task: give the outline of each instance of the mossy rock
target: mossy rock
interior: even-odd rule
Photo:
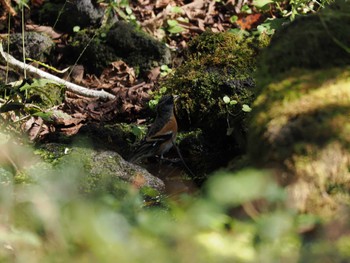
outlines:
[[[124,184],[135,184],[139,187],[153,188],[161,193],[164,189],[164,183],[139,166],[130,163],[126,161],[116,152],[99,150],[94,150],[88,147],[81,147],[77,146],[72,148],[69,154],[61,158],[61,162],[55,166],[63,168],[73,164],[75,170],[78,169],[82,175],[79,178],[81,190],[86,193],[109,193],[115,195],[120,195],[120,190],[125,188]]]
[[[350,67],[343,67],[330,69],[313,71],[305,70],[292,70],[275,78],[269,85],[264,86],[262,92],[253,105],[254,109],[249,132],[248,150],[251,158],[256,165],[275,168],[279,179],[283,184],[288,185],[287,189],[290,194],[291,204],[301,211],[330,216],[343,204],[350,205],[350,123],[349,119],[350,113]]]
[[[189,164],[197,162],[195,155],[201,155],[206,171],[211,171],[218,167],[225,165],[227,161],[245,150],[246,117],[250,114],[242,110],[244,104],[251,105],[255,95],[255,83],[252,75],[256,68],[256,58],[260,49],[268,44],[268,37],[263,35],[256,37],[247,37],[229,32],[219,33],[214,33],[207,31],[190,42],[186,60],[171,76],[164,81],[163,85],[168,92],[180,95],[180,99],[176,103],[176,113],[181,129],[193,131],[200,129],[200,136],[195,135],[186,137],[186,142],[182,142],[180,146],[182,152],[187,152],[195,159],[189,160]],[[229,100],[225,102],[224,97]],[[201,169],[197,167],[193,170]]]
[[[65,54],[64,58],[66,63],[74,63],[79,57],[79,63],[83,64],[88,72],[99,74],[112,62],[118,60],[123,60],[130,66],[134,67],[137,74],[142,74],[151,69],[157,66],[170,63],[171,57],[170,50],[162,43],[153,38],[133,25],[125,22],[117,22],[110,27],[104,27],[97,29],[85,29],[78,32],[72,37],[71,44],[65,50]]]
[[[170,64],[171,60],[171,53],[164,43],[158,41],[133,25],[133,24],[120,21],[114,24],[108,31],[106,43],[111,47],[112,47],[116,55],[120,57],[129,65],[137,69],[142,73],[155,67],[164,64]]]
[[[288,71],[292,68],[319,69],[324,68],[331,68],[335,66],[339,66],[350,65],[350,57],[349,53],[350,41],[349,34],[350,36],[350,2],[343,0],[336,0],[333,4],[314,14],[299,17],[294,21],[282,27],[273,37],[270,44],[262,54],[259,63],[258,78],[263,79],[268,82],[274,78],[276,74]]]
[[[251,103],[254,97],[254,89],[255,85],[252,75],[256,67],[256,57],[264,41],[260,39],[252,37],[247,38],[241,35],[227,32],[221,33],[214,33],[207,31],[189,43],[188,57],[185,63],[175,70],[174,75],[167,79],[163,85],[173,93],[182,96],[178,103],[182,111],[177,113],[180,120],[193,128],[202,128],[206,129],[211,126],[217,128],[217,121],[226,121],[227,114],[236,115],[242,115],[242,105]],[[223,100],[223,96],[227,96],[232,100],[236,100],[237,104],[233,106],[226,104]],[[227,125],[223,125],[225,129]]]
[[[29,58],[43,62],[47,62],[50,55],[55,46],[55,44],[51,38],[47,34],[43,33],[33,32],[26,32],[23,39],[22,33],[16,33],[10,34],[10,38],[9,53],[16,58],[21,61],[23,60],[22,44],[24,40],[25,48],[25,57]],[[5,41],[4,46],[5,48],[7,45],[7,41]]]
[[[104,36],[107,30],[106,28],[102,28],[97,30],[88,29],[82,30],[76,33],[72,38],[70,45],[64,49],[64,59],[66,63],[73,64],[79,59],[79,63],[83,64],[87,72],[92,73],[100,74],[104,68],[105,68],[112,62],[121,58],[114,52],[113,48],[106,44],[106,40]]]
[[[75,26],[79,26],[81,28],[86,28],[93,25],[97,25],[103,17],[104,13],[102,9],[103,8],[99,8],[95,1],[87,0],[74,0],[70,1],[60,0],[54,0],[50,1],[46,1],[38,8],[32,8],[32,18],[40,24],[47,24],[55,27],[55,29],[65,32],[69,32],[72,33]]]
[[[88,141],[78,138],[75,144],[65,146],[53,143],[43,145],[37,153],[44,157],[47,161],[51,162],[58,171],[72,172],[74,174],[79,174],[78,182],[81,192],[89,194],[94,194],[107,193],[118,196],[122,196],[128,185],[132,184],[141,188],[150,188],[160,192],[164,192],[164,183],[159,179],[155,177],[139,166],[126,162],[118,153],[110,151],[96,150],[90,147]]]

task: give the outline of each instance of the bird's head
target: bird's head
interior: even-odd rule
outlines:
[[[166,110],[173,110],[174,105],[174,101],[176,101],[177,100],[179,96],[177,95],[165,95],[160,99],[158,104],[157,109],[158,112]]]

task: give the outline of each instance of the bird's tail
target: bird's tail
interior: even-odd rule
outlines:
[[[179,148],[178,147],[173,140],[173,145],[176,150],[179,157],[183,165],[189,174],[194,178],[196,177],[195,175],[185,162],[183,158]]]
[[[146,142],[146,141],[141,144],[140,144],[138,148],[133,152],[128,160],[130,162],[135,163],[139,161],[144,158],[149,157],[153,155],[152,146],[155,143]]]

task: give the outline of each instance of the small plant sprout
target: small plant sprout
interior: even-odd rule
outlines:
[[[234,15],[229,18],[231,19],[229,19],[232,24],[234,24],[236,21],[237,23],[238,17],[237,15]]]
[[[230,99],[226,94],[223,98],[224,103],[227,104],[231,105],[235,105],[239,102],[236,101],[238,100]]]
[[[226,104],[230,103],[230,98],[228,96],[224,96],[223,99],[224,103]]]
[[[154,95],[153,99],[151,99],[148,103],[149,107],[152,109],[154,109],[157,105],[161,97],[167,92],[168,88],[164,86],[160,88],[156,95]],[[152,94],[154,93],[149,93]]]
[[[73,28],[73,32],[77,33],[78,32],[80,31],[80,26],[74,26]]]
[[[183,32],[185,29],[181,26],[179,25],[178,21],[172,19],[168,19],[170,20],[167,20],[167,31],[172,34],[177,34]]]
[[[246,4],[241,7],[241,12],[248,14],[252,14],[252,11],[250,7],[248,7],[250,6]]]
[[[165,76],[172,72],[172,69],[168,67],[168,66],[164,64],[164,66],[163,64],[160,68],[161,71],[160,75],[164,77]]]
[[[134,136],[135,134],[135,137],[139,140],[144,136],[146,131],[146,127],[138,125],[132,125],[131,131]]]
[[[250,105],[244,104],[242,106],[242,111],[245,112],[251,112],[252,110],[253,109],[249,106]]]

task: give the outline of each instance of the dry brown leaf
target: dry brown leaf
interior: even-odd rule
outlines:
[[[197,19],[199,29],[204,32],[205,30],[205,24],[203,19]]]
[[[31,4],[34,6],[38,7],[42,5],[44,2],[44,0],[31,0]]]
[[[60,129],[60,132],[68,136],[74,135],[77,134],[80,129],[83,125],[84,124],[80,123],[74,126],[68,127],[64,127]]]
[[[167,6],[171,1],[172,0],[156,0],[155,8],[162,8]]]
[[[161,72],[160,69],[160,67],[156,67],[154,68],[147,73],[147,76],[148,80],[152,81],[156,81],[159,77]]]
[[[11,16],[16,16],[17,14],[17,13],[13,8],[11,5],[11,1],[9,0],[0,0],[0,2],[5,10],[6,11],[9,13],[10,13]]]
[[[72,70],[70,74],[71,83],[72,82],[73,82],[77,84],[83,83],[82,82],[84,74],[84,66],[82,65],[75,65]]]
[[[136,79],[136,75],[134,69],[130,67],[124,62],[120,60],[121,61],[116,61],[111,63],[111,66],[105,69],[102,73],[100,78],[103,82],[107,82],[111,83],[120,82],[125,86],[129,86],[133,85]]]
[[[32,24],[26,24],[26,26],[25,26],[27,31],[32,31],[41,33],[45,33],[53,39],[57,39],[61,37],[62,35],[53,30],[53,28],[49,26],[45,26]]]
[[[241,29],[248,30],[255,26],[258,22],[259,23],[262,18],[262,15],[260,14],[249,14],[251,15],[241,16],[240,16],[236,23]]]
[[[30,141],[36,141],[41,139],[46,135],[50,133],[50,127],[45,124],[44,123],[43,119],[39,117],[31,117],[22,127],[22,128],[27,134]]]

